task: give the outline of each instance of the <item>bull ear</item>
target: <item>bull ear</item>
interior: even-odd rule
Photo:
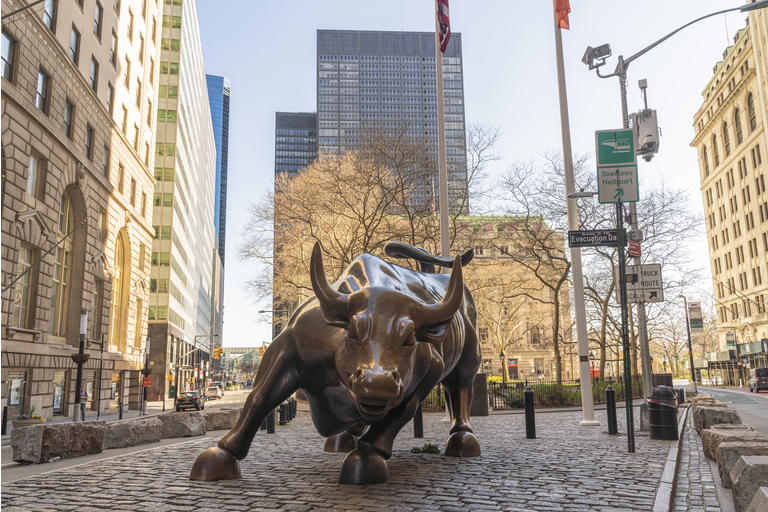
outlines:
[[[426,342],[436,344],[441,344],[443,340],[446,331],[450,325],[450,319],[446,321],[436,325],[420,329],[417,333],[417,341]]]
[[[317,241],[313,248],[310,264],[310,278],[313,290],[317,298],[326,323],[333,326],[345,328],[348,323],[348,296],[333,289],[327,282],[324,269],[320,245]]]
[[[464,293],[464,289],[462,273],[461,259],[458,255],[454,261],[451,275],[445,295],[442,301],[436,304],[419,305],[413,312],[412,317],[421,332],[429,336],[429,331],[436,331],[442,325],[443,333],[453,316],[462,304]]]

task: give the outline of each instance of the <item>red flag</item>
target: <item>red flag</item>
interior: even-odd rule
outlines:
[[[562,29],[569,29],[569,22],[568,15],[571,11],[569,3],[569,0],[554,0],[554,4],[556,13],[558,27]]]
[[[437,0],[437,16],[440,32],[440,50],[444,53],[450,38],[449,9],[448,4],[448,0]]]

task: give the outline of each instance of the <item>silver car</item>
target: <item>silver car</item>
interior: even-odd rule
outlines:
[[[222,398],[224,393],[223,392],[220,387],[216,386],[211,386],[207,388],[207,397],[209,400],[216,399],[220,399]]]

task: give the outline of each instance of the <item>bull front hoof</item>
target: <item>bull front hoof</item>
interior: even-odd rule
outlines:
[[[481,455],[480,445],[473,433],[466,431],[460,431],[454,433],[450,436],[446,446],[445,453],[446,456],[462,457],[475,457]]]
[[[327,438],[324,445],[324,452],[345,453],[350,452],[356,448],[357,441],[354,435],[346,431]]]
[[[371,448],[358,446],[358,448],[350,452],[346,457],[343,463],[339,479],[339,482],[343,484],[352,484],[359,485],[384,483],[388,481],[389,477],[389,472],[387,464],[383,457]]]
[[[233,454],[223,449],[216,447],[212,447],[200,454],[193,465],[190,475],[190,480],[197,480],[212,481],[224,479],[238,479],[241,475],[238,461]]]

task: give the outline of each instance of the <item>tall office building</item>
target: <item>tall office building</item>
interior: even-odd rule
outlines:
[[[216,230],[217,248],[223,265],[225,260],[227,181],[229,134],[230,81],[225,77],[206,74],[209,103],[216,147],[216,176],[214,222]]]
[[[212,306],[216,293],[213,281],[212,262],[215,258],[214,194],[216,171],[216,150],[208,98],[195,0],[166,0],[163,9],[155,168],[156,186],[154,195],[152,261],[150,285],[149,328],[151,343],[151,364],[156,378],[152,380],[150,397],[169,396],[170,387],[187,389],[195,385],[203,361],[210,361],[210,350],[215,326],[212,320]]]
[[[710,367],[725,369],[730,365],[736,369],[736,357],[740,359],[768,351],[768,314],[765,309],[768,298],[768,200],[766,164],[762,163],[762,155],[768,151],[768,137],[765,130],[767,113],[765,78],[768,70],[765,54],[766,19],[760,10],[749,13],[749,24],[735,35],[733,43],[724,50],[722,60],[714,66],[713,75],[703,92],[703,104],[694,117],[695,136],[691,144],[698,150],[701,185],[705,213],[718,326],[719,352],[709,355]]]
[[[435,64],[435,37],[433,32],[404,32],[317,30],[317,89],[318,153],[342,153],[363,143],[369,133],[398,138],[406,129],[407,138],[414,142],[425,139],[436,167],[431,176],[417,183],[411,199],[411,205],[424,211],[438,210],[437,145],[437,98]],[[443,75],[449,205],[451,211],[468,211],[467,203],[461,204],[467,185],[467,170],[461,33],[453,33],[443,58]]]
[[[85,351],[91,357],[84,366],[82,383],[89,395],[89,410],[116,411],[120,405],[136,409],[140,403],[140,382],[147,327],[146,317],[149,285],[153,174],[159,53],[159,4],[140,0],[67,2],[50,0],[35,5],[17,0],[2,0],[3,14],[30,6],[2,21],[2,396],[11,418],[32,408],[46,418],[71,414],[76,392],[76,371],[70,357],[79,345],[81,314],[86,314]]]
[[[313,113],[297,113],[277,112],[275,130],[275,176],[283,174],[293,177],[302,169],[308,166],[317,156],[317,115]]]

